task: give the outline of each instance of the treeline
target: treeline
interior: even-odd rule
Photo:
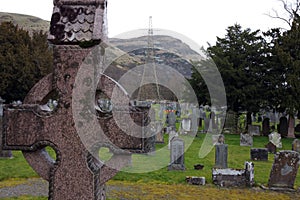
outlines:
[[[252,113],[257,113],[261,110],[265,110],[281,112],[285,112],[288,114],[293,115],[300,111],[300,17],[294,12],[294,18],[289,31],[278,28],[273,29],[263,33],[259,30],[244,29],[238,24],[228,27],[224,38],[217,38],[216,45],[211,45],[206,49],[207,59],[194,64],[195,67],[190,82],[198,96],[199,104],[210,104],[211,99],[206,84],[196,68],[208,69],[211,61],[215,63],[221,75],[225,86],[228,109],[237,112],[245,111],[249,113],[248,117]]]
[[[0,26],[0,96],[8,103],[14,100],[20,100],[22,101],[31,88],[43,77],[52,71],[53,61],[52,56],[52,52],[47,42],[47,34],[41,31],[39,32],[33,32],[30,36],[29,32],[22,29],[10,22],[3,22]]]

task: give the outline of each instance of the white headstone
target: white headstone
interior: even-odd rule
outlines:
[[[273,143],[277,148],[282,148],[281,135],[278,133],[274,131],[274,133],[273,131],[270,135],[269,133],[269,142]]]

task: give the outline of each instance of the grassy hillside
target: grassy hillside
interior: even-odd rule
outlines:
[[[8,13],[0,12],[0,23],[7,21],[10,21],[17,25],[25,30],[29,31],[30,33],[34,31],[39,31],[41,30],[46,32],[49,30],[50,22],[33,16],[18,14],[12,13]]]

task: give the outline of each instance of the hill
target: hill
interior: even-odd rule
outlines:
[[[42,31],[46,32],[49,30],[50,22],[36,17],[27,15],[11,13],[0,12],[0,23],[7,21],[13,22],[13,24],[17,25],[25,30],[29,31],[31,33],[34,31]]]
[[[153,43],[153,58],[156,64],[161,66],[166,65],[174,69],[186,78],[191,78],[192,66],[189,60],[199,59],[199,54],[193,50],[186,44],[180,40],[169,36],[160,35],[156,35],[152,37]],[[118,80],[129,70],[137,66],[145,64],[147,62],[148,40],[147,36],[128,39],[109,38],[110,44],[118,48],[127,53],[127,54],[116,60],[106,72],[107,74],[116,80]],[[10,21],[22,28],[30,33],[34,31],[42,31],[46,32],[49,30],[50,22],[33,16],[10,13],[0,13],[0,23],[6,21]],[[178,79],[167,72],[166,71],[164,78],[175,84]],[[155,87],[153,86],[146,89],[146,100],[149,96],[153,96],[151,90],[156,91]],[[162,92],[167,94],[167,96],[172,96],[165,88],[161,88]],[[136,85],[133,79],[131,84]],[[137,74],[137,76],[142,76],[141,74]],[[171,99],[166,97],[164,98]]]

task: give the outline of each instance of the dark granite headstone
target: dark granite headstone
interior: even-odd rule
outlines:
[[[174,129],[175,128],[176,120],[176,116],[174,112],[169,112],[167,115],[167,123],[168,127],[172,127]]]
[[[228,145],[226,144],[217,144],[215,147],[215,168],[227,168],[227,164],[228,150]]]
[[[251,152],[251,160],[256,161],[268,161],[268,149],[266,148],[252,148],[250,154]]]
[[[288,134],[288,121],[286,117],[282,117],[280,118],[279,129],[279,133],[280,133],[282,137],[286,137]]]
[[[276,188],[280,189],[285,188],[294,189],[294,184],[297,174],[299,166],[299,161],[300,155],[298,152],[292,151],[281,151],[276,154],[275,155],[274,161],[270,175],[269,181],[268,183],[268,187],[276,189]]]
[[[263,122],[262,123],[262,132],[263,136],[268,136],[270,133],[270,119],[268,118],[264,118]]]
[[[270,142],[266,145],[265,146],[268,150],[269,153],[275,154],[277,149],[277,147],[271,142]]]
[[[181,139],[177,137],[175,137],[171,140],[170,159],[170,163],[168,167],[168,170],[185,170],[184,157],[184,141]]]

